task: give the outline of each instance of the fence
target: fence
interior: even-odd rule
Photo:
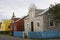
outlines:
[[[16,31],[18,32],[15,32],[13,33],[15,37],[24,37],[24,32]]]
[[[60,37],[60,31],[47,31],[45,32],[29,32],[28,35],[29,38],[53,38]]]
[[[39,32],[28,32],[28,38],[55,38],[60,37],[60,31],[59,30],[57,31],[51,31]],[[24,35],[25,37],[24,32],[16,31],[18,32],[15,32],[13,33],[15,37],[24,37]]]

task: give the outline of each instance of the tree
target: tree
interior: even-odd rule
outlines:
[[[56,19],[60,19],[60,4],[56,4],[54,7],[50,8],[49,12],[52,13],[52,14],[55,20]]]

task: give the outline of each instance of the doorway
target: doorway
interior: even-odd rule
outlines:
[[[33,24],[33,22],[31,22],[31,31],[34,31]]]

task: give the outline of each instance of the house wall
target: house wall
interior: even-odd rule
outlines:
[[[34,21],[34,31],[36,32],[40,32],[44,30],[43,27],[44,29],[43,17],[43,15],[39,15],[41,16],[36,17]],[[37,22],[39,22],[39,27],[37,26]]]
[[[44,25],[43,20],[43,16],[42,15],[34,18],[32,18],[30,19],[28,15],[28,17],[24,19],[24,25],[25,27],[24,28],[25,34],[28,38],[28,32],[31,32],[31,22],[33,22],[33,32],[40,32],[44,31]],[[37,23],[39,20],[39,26],[38,28]]]
[[[33,22],[33,28],[34,32],[37,32],[45,30],[43,29],[44,27],[43,19],[43,15],[37,16],[39,17],[34,17],[35,15],[34,14],[36,13],[32,12],[34,13],[31,12],[28,17],[27,16],[24,20],[25,30],[25,32],[30,32],[31,30],[31,22]],[[39,26],[38,28],[37,23],[39,20]],[[32,15],[33,13],[33,17]]]
[[[3,20],[1,26],[1,31],[10,31],[9,25],[10,27],[11,20]]]
[[[12,20],[10,26],[10,31],[13,32],[14,32],[14,26],[15,28],[16,26],[15,30],[16,29],[15,31],[17,31],[17,25],[15,22],[16,21],[21,18],[15,18],[13,19]]]
[[[11,23],[10,26],[10,32],[13,32],[14,30],[14,23]]]
[[[26,34],[28,32],[31,31],[31,26],[30,28],[31,25],[29,19],[23,19],[25,20],[24,23],[24,27],[25,25],[24,30]]]
[[[5,24],[1,24],[1,31],[4,31],[5,29]]]
[[[50,20],[53,19],[53,15],[52,17],[51,12],[49,16],[47,11],[47,13],[45,13],[43,18],[44,22],[44,31],[48,31],[55,30],[60,30],[60,21],[59,20],[55,21],[57,20],[54,20],[55,26],[53,26],[53,27],[48,24],[50,24]]]
[[[17,31],[24,31],[24,19],[19,20],[16,24],[17,24]]]
[[[11,20],[8,20],[5,26],[5,30],[10,31],[10,26]]]
[[[18,21],[16,20],[14,23],[11,23],[10,27],[12,27],[10,29],[11,32],[14,32],[14,31],[24,31],[24,18],[21,19],[18,19]],[[16,22],[17,21],[17,22]]]

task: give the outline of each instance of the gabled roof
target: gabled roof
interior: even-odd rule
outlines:
[[[19,19],[14,22],[17,22],[22,19]]]
[[[28,16],[24,16],[24,17],[17,20],[14,22],[17,22],[22,19],[26,18]]]
[[[44,10],[41,10],[41,12],[37,12],[39,13],[34,15],[38,16],[44,14],[46,13],[44,12],[46,12],[50,9],[48,8]],[[27,15],[25,19],[29,19],[29,15]],[[38,10],[37,9],[37,11],[38,11]],[[39,11],[40,11],[40,10],[39,9]]]
[[[15,18],[12,20],[16,21],[21,18]]]
[[[44,11],[43,9],[42,9],[35,9],[35,16],[39,16],[37,15]]]
[[[43,14],[49,10],[49,8],[46,9],[42,12],[37,15],[42,15]]]
[[[50,7],[44,10],[44,11],[39,14],[40,15],[44,14],[48,11],[51,10],[49,9],[55,7],[53,6],[51,7]]]

